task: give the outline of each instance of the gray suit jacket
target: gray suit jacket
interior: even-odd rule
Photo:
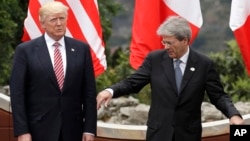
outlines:
[[[47,47],[45,42],[44,35],[38,38],[21,44],[17,46],[14,60],[10,83],[11,103],[13,115],[14,131],[15,136],[30,132],[34,141],[57,141],[60,133],[62,131],[64,141],[81,141],[83,132],[87,132],[96,134],[96,122],[97,118],[96,103],[96,92],[95,79],[89,45],[86,44],[77,40],[65,36],[66,57],[67,63],[64,85],[62,92],[60,91],[53,68]]]
[[[147,125],[148,126],[147,133],[147,141],[172,141],[172,137],[174,137],[176,141],[182,141],[186,140],[191,141],[200,141],[201,139],[202,128],[201,123],[201,105],[206,92],[212,103],[228,117],[232,116],[239,113],[234,106],[230,98],[223,90],[222,84],[221,84],[213,63],[209,58],[198,53],[191,49],[190,52],[187,63],[181,86],[181,91],[178,96],[175,80],[173,61],[168,55],[165,50],[152,51],[146,58],[138,70],[127,79],[116,84],[110,87],[114,90],[114,97],[116,97],[132,93],[138,93],[146,84],[150,83],[151,87],[151,105]]]

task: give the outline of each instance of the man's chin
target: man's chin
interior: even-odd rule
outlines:
[[[56,36],[61,37],[65,35],[65,32],[59,32],[61,33],[57,33]]]
[[[175,56],[173,54],[169,53],[168,54],[170,58],[175,58]]]

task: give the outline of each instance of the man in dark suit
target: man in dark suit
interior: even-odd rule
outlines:
[[[27,42],[18,45],[16,49],[10,83],[11,100],[14,128],[14,134],[18,137],[18,141],[93,141],[96,134],[96,122],[97,118],[96,101],[96,90],[95,79],[90,50],[88,45],[80,41],[65,36],[66,28],[68,7],[59,2],[53,1],[42,6],[39,11],[41,25],[45,32],[42,36]],[[56,70],[60,70],[58,74]],[[57,54],[55,53],[57,49]]]
[[[202,126],[201,125],[201,106],[205,92],[206,92],[212,104],[213,104],[224,114],[230,119],[230,124],[244,124],[240,114],[234,106],[230,98],[224,91],[213,63],[209,58],[198,53],[189,47],[189,43],[191,35],[191,30],[187,21],[180,17],[169,17],[158,29],[156,33],[162,37],[162,44],[164,45],[165,49],[154,51],[149,54],[136,72],[126,79],[100,92],[97,97],[97,109],[104,103],[106,107],[113,96],[113,98],[132,93],[138,93],[146,84],[150,83],[151,87],[151,106],[148,118],[146,140],[149,141],[201,141]],[[180,75],[176,76],[179,73],[174,71],[179,69]],[[180,84],[176,83],[180,80]],[[178,60],[180,64],[177,64]]]

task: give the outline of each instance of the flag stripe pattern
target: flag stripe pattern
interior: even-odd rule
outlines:
[[[161,39],[156,33],[158,27],[167,17],[177,15],[182,17],[188,20],[192,29],[192,33],[191,44],[197,35],[199,30],[203,23],[199,0],[136,0],[135,5],[134,16],[132,28],[132,38],[130,48],[130,63],[133,68],[136,69],[140,66],[146,55],[151,51],[164,48],[161,43]]]
[[[86,42],[90,45],[95,74],[95,76],[102,74],[106,70],[107,66],[106,62],[105,49],[104,43],[102,39],[102,31],[98,9],[97,0],[59,0],[70,8],[68,12],[68,19],[66,35]],[[41,5],[49,1],[54,1],[52,0],[30,0],[28,8],[27,16],[24,22],[24,33],[21,41],[26,41],[37,37],[42,35],[43,31],[40,27],[39,19],[38,15],[39,9]]]
[[[237,42],[240,49],[245,66],[248,73],[250,76],[250,39],[249,41],[250,33],[250,1],[248,0],[232,0],[231,6],[231,10],[230,17],[229,25],[233,32],[235,36]]]

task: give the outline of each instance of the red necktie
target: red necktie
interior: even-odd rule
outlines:
[[[55,47],[54,52],[54,69],[56,76],[58,84],[61,90],[62,90],[63,85],[64,81],[64,74],[63,63],[61,54],[59,49],[60,45],[58,42],[56,42],[52,45]]]

